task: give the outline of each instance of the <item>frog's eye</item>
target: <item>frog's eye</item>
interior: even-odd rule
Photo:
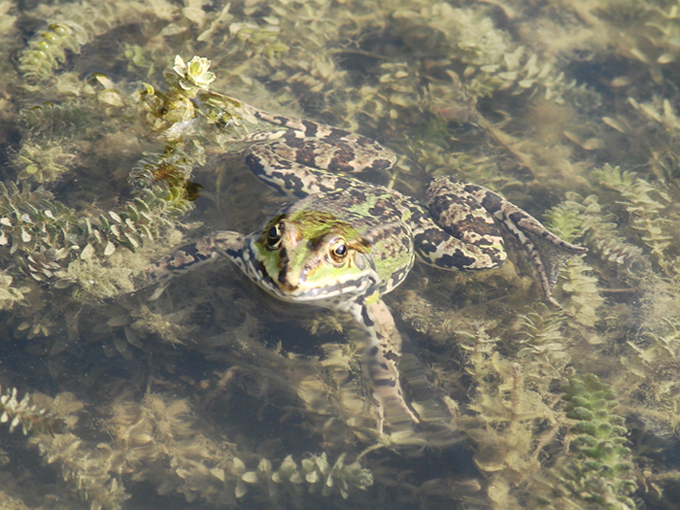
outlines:
[[[340,238],[337,239],[331,244],[329,252],[331,257],[334,262],[342,262],[348,254],[348,248],[344,239]]]
[[[270,248],[277,248],[280,243],[282,238],[282,234],[283,226],[279,224],[272,226],[267,235],[267,243]]]

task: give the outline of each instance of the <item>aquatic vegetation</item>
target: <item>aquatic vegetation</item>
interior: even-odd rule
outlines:
[[[27,292],[31,289],[25,288],[17,288],[12,285],[13,281],[12,276],[8,275],[3,269],[0,273],[0,309],[9,309],[13,307],[15,303],[22,301],[24,298],[24,292]]]
[[[136,480],[157,483],[161,493],[179,492],[190,502],[199,497],[230,507],[255,488],[273,501],[283,496],[298,497],[302,491],[325,496],[338,492],[346,499],[352,490],[369,488],[373,482],[371,473],[357,462],[346,464],[342,455],[333,463],[329,463],[325,454],[305,456],[299,466],[290,454],[285,458],[278,469],[273,469],[270,460],[261,457],[255,470],[248,472],[233,444],[225,441],[213,441],[201,433],[197,426],[196,419],[186,401],[149,392],[140,403],[122,399],[114,402],[104,425],[112,436],[112,442],[95,444],[68,432],[32,439],[48,462],[60,465],[64,479],[77,487],[94,509],[120,508],[129,497],[119,475],[134,471]],[[76,413],[83,408],[71,400],[67,408]],[[66,407],[59,401],[70,398],[65,395],[57,398],[53,404],[58,408]],[[20,422],[25,422],[25,411]]]
[[[80,287],[91,282],[103,283],[102,272],[97,278],[83,273],[87,265],[88,270],[103,271],[99,258],[110,259],[119,246],[134,251],[142,245],[145,239],[153,239],[167,206],[164,200],[149,193],[146,198],[152,205],[140,198],[135,198],[128,203],[125,212],[108,211],[106,215],[100,214],[98,218],[80,217],[61,203],[52,199],[51,193],[41,189],[33,191],[26,184],[20,190],[13,182],[8,189],[0,182],[0,211],[2,215],[0,245],[4,247],[3,257],[8,268],[25,272],[35,281],[52,283],[58,288],[68,287],[73,282],[80,281]],[[117,293],[101,289],[94,295],[113,295]],[[122,284],[120,269],[116,269],[114,278]],[[125,288],[132,290],[129,282]]]
[[[5,425],[25,428],[29,436],[9,435],[0,460],[2,507],[111,509],[190,502],[198,508],[371,508],[588,509],[677,508],[680,474],[675,451],[680,440],[680,308],[680,179],[677,5],[657,0],[446,2],[431,0],[367,0],[362,2],[305,0],[23,2],[0,0],[0,303],[3,385],[31,395],[20,400],[14,390],[1,393]],[[555,293],[561,309],[540,304],[527,268],[516,256],[490,275],[436,274],[417,267],[389,302],[406,340],[401,381],[423,422],[419,431],[379,438],[373,427],[357,355],[362,339],[341,316],[274,307],[225,265],[182,279],[157,302],[145,302],[145,292],[131,293],[146,264],[203,229],[250,230],[279,204],[242,169],[243,138],[263,129],[236,97],[268,110],[332,124],[378,139],[399,154],[400,164],[388,175],[358,175],[420,198],[430,177],[449,174],[492,188],[540,218],[560,237],[588,247],[588,254],[570,260],[561,271]],[[30,467],[21,481],[10,472],[23,462],[23,448],[43,456],[47,477]]]
[[[596,195],[591,195],[584,198],[574,193],[568,193],[566,201],[559,205],[564,209],[564,215],[569,216],[572,221],[578,222],[578,227],[583,234],[586,243],[599,253],[602,258],[610,262],[620,265],[624,265],[626,269],[638,274],[648,269],[649,262],[641,247],[630,244],[626,239],[617,232],[616,216],[612,213],[604,213]],[[563,226],[558,228],[563,231]],[[555,221],[553,216],[550,220]]]
[[[666,232],[669,221],[665,217],[664,211],[670,199],[664,188],[663,183],[654,185],[643,179],[638,178],[635,173],[626,171],[621,172],[620,168],[606,165],[600,170],[594,171],[593,175],[603,187],[615,190],[620,193],[625,200],[622,204],[630,216],[630,226],[639,232],[640,238],[649,248],[657,263],[667,272],[669,262],[665,259],[665,251],[672,244],[673,236]]]
[[[616,395],[595,376],[590,376],[572,378],[564,389],[565,393],[563,397],[568,403],[565,409],[567,417],[577,422],[570,428],[569,446],[576,452],[576,459],[564,469],[563,479],[571,491],[586,501],[600,504],[604,508],[627,510],[636,508],[635,502],[629,497],[637,488],[633,476],[633,464],[630,459],[632,450],[626,445],[628,431],[624,425],[625,419],[611,411],[617,406]]]
[[[29,107],[22,110],[19,117],[19,124],[34,137],[55,142],[72,139],[86,128],[93,126],[92,112],[87,110],[79,101],[71,101],[63,104],[58,104],[47,102]]]
[[[579,323],[586,326],[594,326],[598,318],[597,311],[604,303],[604,299],[600,294],[597,277],[593,275],[593,268],[585,262],[584,257],[577,257],[567,261],[560,274],[562,281],[561,289],[564,293],[563,305],[568,314]],[[582,236],[586,229],[587,216],[583,214],[581,205],[571,201],[566,201],[551,209],[545,216],[547,224],[552,231],[566,239],[572,239]]]
[[[269,24],[265,25],[261,25],[249,22],[243,23],[232,23],[229,28],[231,34],[233,34],[241,46],[240,51],[244,53],[247,58],[251,58],[253,55],[260,54],[268,58],[276,58],[291,48],[279,40],[281,30],[279,26]]]
[[[17,177],[23,180],[29,179],[38,183],[52,182],[58,179],[63,174],[69,171],[69,163],[76,159],[74,154],[64,153],[63,148],[59,145],[55,144],[47,147],[38,147],[27,144],[21,147],[21,151],[16,158],[15,166],[21,169]]]
[[[45,408],[31,402],[30,396],[27,393],[22,400],[18,400],[16,387],[10,390],[4,391],[0,397],[0,423],[8,423],[10,432],[11,432],[20,425],[25,435],[30,431],[53,435],[61,430],[63,426],[60,419],[56,417]]]
[[[475,391],[471,403],[467,406],[474,414],[460,416],[461,429],[470,439],[475,447],[474,464],[486,478],[484,486],[490,508],[518,508],[517,495],[512,493],[511,486],[523,484],[539,471],[541,453],[555,433],[556,415],[553,402],[525,383],[525,375],[531,373],[527,368],[533,364],[532,360],[523,365],[502,358],[496,350],[497,339],[489,337],[483,329],[463,340],[468,362],[465,369],[475,381]],[[550,424],[542,432],[539,425],[544,419]]]
[[[359,462],[344,464],[344,454],[337,459],[333,465],[329,463],[324,452],[321,456],[313,455],[303,459],[299,467],[291,455],[285,458],[278,470],[273,471],[271,463],[263,458],[255,471],[244,472],[236,488],[236,496],[240,498],[246,494],[249,486],[257,484],[266,485],[270,497],[275,498],[281,486],[294,493],[300,493],[305,485],[309,494],[320,493],[324,497],[337,492],[346,500],[352,490],[365,490],[373,484],[373,478],[370,471],[363,468]],[[244,468],[243,463],[237,464],[237,472],[241,472]]]
[[[49,25],[47,30],[41,33],[38,39],[33,40],[21,58],[20,69],[28,80],[34,81],[45,80],[49,78],[54,68],[66,60],[66,49],[78,53],[81,44],[76,35],[76,30],[69,25],[54,23]]]
[[[554,378],[559,380],[563,377],[565,365],[570,359],[566,344],[567,341],[561,331],[566,319],[564,310],[548,310],[544,305],[537,310],[531,311],[520,317],[522,324],[522,335],[519,341],[521,347],[517,354],[518,358],[523,359],[528,363],[532,364],[532,369],[526,376],[536,380],[534,384],[548,387]]]
[[[85,3],[66,4],[61,12],[55,12],[46,29],[39,31],[38,35],[32,39],[19,57],[19,70],[30,85],[46,81],[52,77],[56,68],[65,62],[68,53],[79,53],[82,47],[113,28],[122,21],[120,17],[125,15],[125,11],[128,7],[121,8],[105,2],[89,2]]]
[[[642,403],[634,405],[635,409],[651,421],[663,423],[667,433],[677,435],[680,430],[680,409],[676,396],[680,386],[676,370],[680,353],[680,307],[677,297],[679,280],[654,277],[648,284],[650,290],[646,293],[642,304],[643,320],[637,335],[626,342],[630,353],[624,370],[632,377],[625,379],[627,391],[642,399]]]

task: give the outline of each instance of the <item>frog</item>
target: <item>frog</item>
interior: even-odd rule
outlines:
[[[393,432],[405,426],[417,427],[421,418],[405,397],[399,375],[402,339],[392,314],[383,297],[404,282],[416,261],[448,271],[481,271],[499,268],[507,258],[502,231],[514,239],[533,269],[539,289],[546,300],[559,307],[552,294],[559,269],[570,257],[587,251],[551,233],[538,220],[490,189],[445,174],[430,181],[423,203],[390,187],[367,183],[354,176],[362,172],[390,171],[398,161],[394,152],[373,139],[332,126],[291,116],[275,114],[241,103],[247,114],[269,128],[240,138],[247,144],[242,156],[250,172],[290,201],[273,212],[260,228],[249,234],[218,230],[184,246],[148,267],[145,274],[145,285],[158,284],[151,298],[156,300],[174,277],[225,257],[232,262],[261,289],[278,300],[321,307],[350,315],[366,336],[361,365],[375,413],[376,431],[383,434],[386,423]]]

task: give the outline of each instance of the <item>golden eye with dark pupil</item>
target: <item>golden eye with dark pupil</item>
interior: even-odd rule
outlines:
[[[346,256],[348,252],[347,246],[344,240],[340,239],[342,240],[337,240],[330,250],[331,257],[335,262],[339,262],[343,260]]]
[[[267,242],[269,247],[274,248],[281,240],[281,229],[279,225],[272,226],[267,235]]]

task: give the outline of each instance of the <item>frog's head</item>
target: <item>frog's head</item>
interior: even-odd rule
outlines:
[[[273,217],[265,226],[252,245],[261,279],[260,285],[282,300],[313,303],[328,300],[342,301],[342,297],[369,294],[376,288],[378,277],[369,253],[371,245],[349,224],[327,212],[305,210]]]

